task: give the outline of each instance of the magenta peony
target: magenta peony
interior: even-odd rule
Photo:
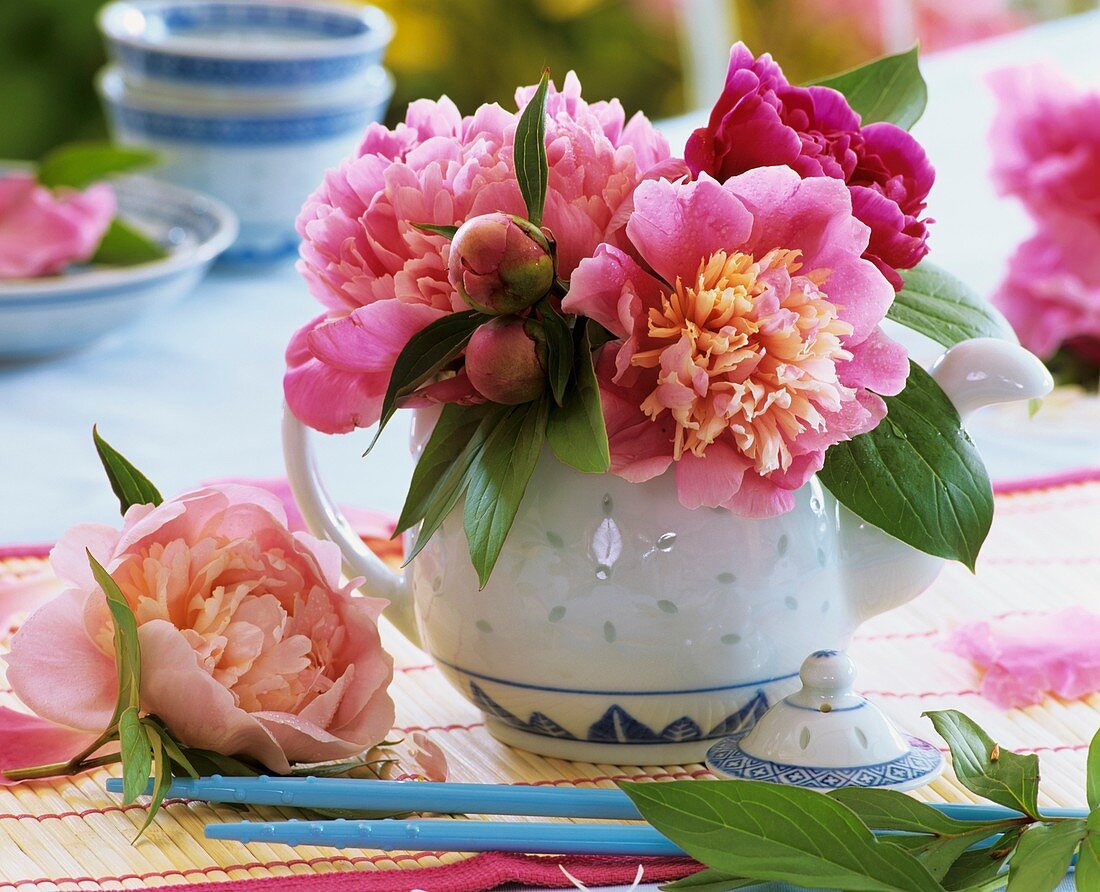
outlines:
[[[1064,344],[1093,363],[1100,366],[1100,228],[1089,220],[1058,216],[1045,219],[1042,231],[1018,247],[1010,262],[1007,276],[992,298],[1016,331],[1022,344],[1041,358],[1048,359]]]
[[[328,310],[299,331],[288,348],[285,394],[292,411],[308,425],[326,432],[344,432],[376,422],[393,362],[411,336],[442,315],[467,307],[448,280],[449,242],[444,237],[419,231],[413,224],[459,225],[472,216],[496,212],[523,215],[524,207],[512,164],[512,140],[519,114],[488,104],[464,119],[448,99],[412,102],[404,123],[391,131],[377,124],[369,128],[358,154],[330,173],[303,208],[297,225],[303,238],[299,267],[312,293]],[[648,170],[669,158],[667,144],[641,114],[627,122],[618,101],[588,103],[581,98],[579,80],[570,73],[561,92],[551,89],[547,103],[547,148],[550,181],[543,221],[557,239],[559,275],[566,277],[602,242],[619,244],[631,193]],[[524,105],[534,87],[517,92],[517,105]],[[459,397],[469,397],[469,388],[459,388]]]
[[[1100,98],[1100,92],[1083,90],[1049,65],[995,71],[989,81],[1000,102],[990,136],[994,157],[993,176],[1001,194],[1017,196],[1039,220],[1052,215],[1069,215],[1086,219],[1100,227]]]
[[[353,756],[380,742],[393,725],[393,705],[387,693],[393,667],[378,638],[377,619],[386,602],[351,596],[351,585],[341,587],[339,550],[333,545],[289,530],[280,500],[262,489],[227,484],[210,486],[152,506],[131,507],[120,531],[89,523],[71,528],[51,553],[52,567],[68,589],[34,613],[13,638],[6,676],[18,697],[40,716],[67,727],[97,733],[108,727],[117,695],[112,623],[104,595],[94,581],[84,549],[89,549],[111,574],[136,614],[142,658],[140,699],[142,709],[158,716],[185,745],[253,758],[274,771],[286,772],[292,762],[312,762]]]
[[[897,270],[912,268],[927,254],[927,222],[921,217],[935,174],[920,144],[904,130],[888,122],[863,125],[842,94],[825,86],[801,87],[789,84],[779,66],[766,54],[757,58],[740,42],[732,50],[725,88],[712,110],[708,124],[694,132],[686,145],[685,160],[694,175],[706,173],[720,180],[760,167],[786,165],[804,177],[827,176],[843,180],[850,188],[854,215],[870,227],[871,233],[865,254],[897,288],[902,284]]]
[[[563,309],[593,318],[618,338],[603,347],[597,368],[612,454],[612,471],[635,483],[652,478],[674,465],[680,501],[688,508],[722,506],[744,516],[767,517],[793,508],[793,494],[822,464],[826,447],[873,428],[886,412],[880,394],[893,395],[902,389],[909,368],[905,351],[877,328],[893,298],[892,286],[872,263],[861,258],[868,245],[869,228],[854,217],[849,191],[838,178],[803,178],[786,167],[768,167],[746,173],[720,184],[705,173],[694,183],[645,182],[638,187],[626,232],[645,269],[628,253],[607,244],[577,269]]]
[[[54,192],[40,185],[30,174],[18,172],[0,176],[0,279],[37,277],[58,274],[69,264],[87,261],[96,250],[116,211],[114,193],[107,184],[95,184],[82,191],[65,189]]]

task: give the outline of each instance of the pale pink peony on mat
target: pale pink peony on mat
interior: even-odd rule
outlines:
[[[722,506],[744,516],[763,517],[790,511],[796,490],[822,465],[826,447],[872,429],[886,414],[881,396],[899,393],[909,372],[906,352],[878,329],[893,298],[893,287],[872,262],[861,258],[868,244],[869,228],[853,216],[851,193],[840,178],[802,178],[788,167],[769,167],[742,174],[722,184],[704,174],[694,183],[646,182],[638,186],[626,231],[634,251],[660,280],[619,247],[604,245],[575,272],[563,309],[593,318],[618,338],[602,348],[597,367],[611,450],[613,472],[633,482],[648,480],[674,465],[680,501],[689,508]]]
[[[386,689],[392,677],[392,660],[381,647],[376,623],[384,601],[351,596],[351,586],[340,586],[340,551],[333,545],[287,529],[284,509],[276,497],[258,488],[225,484],[205,487],[162,503],[130,507],[121,530],[87,523],[70,529],[51,553],[52,569],[69,588],[31,616],[13,638],[6,675],[16,695],[40,716],[69,728],[98,733],[109,725],[118,690],[110,613],[90,570],[85,549],[89,549],[114,577],[136,615],[142,657],[140,698],[142,710],[158,715],[183,744],[229,754],[250,756],[276,772],[286,772],[291,764],[351,757],[380,742],[393,724],[393,706]]]
[[[1022,707],[1038,703],[1051,694],[1068,699],[1077,699],[1100,689],[1100,616],[1081,607],[1075,606],[1057,612],[1016,616],[973,623],[958,628],[943,642],[946,649],[974,662],[984,673],[980,687],[981,693],[1002,708]]]
[[[82,191],[69,189],[52,191],[40,185],[30,174],[18,172],[0,176],[0,279],[36,277],[60,273],[66,266],[88,260],[96,250],[117,210],[114,194],[107,184],[95,184]]]
[[[450,99],[422,100],[410,104],[405,121],[393,130],[372,124],[357,155],[333,170],[303,208],[297,224],[303,240],[299,267],[314,297],[328,309],[296,333],[287,350],[286,398],[294,414],[309,426],[328,433],[345,432],[376,422],[393,363],[411,336],[444,314],[468,308],[448,282],[448,240],[419,230],[412,224],[458,225],[474,215],[497,212],[526,213],[512,164],[512,141],[519,113],[484,104],[472,116],[462,117]],[[565,277],[603,241],[619,245],[631,194],[644,173],[670,157],[666,142],[639,113],[628,122],[618,101],[589,103],[582,99],[579,80],[570,72],[560,93],[552,88],[547,101],[547,146],[549,182],[544,221],[557,239],[559,275]],[[517,92],[517,107],[523,107],[534,87]],[[456,400],[469,391],[460,387]]]

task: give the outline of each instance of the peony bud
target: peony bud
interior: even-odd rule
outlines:
[[[543,341],[540,323],[513,316],[500,316],[478,327],[467,345],[465,367],[468,378],[478,392],[491,402],[508,405],[521,404],[535,399],[543,393],[547,382],[545,369],[540,357],[540,347]]]
[[[532,305],[548,293],[554,281],[554,265],[547,239],[537,227],[522,218],[502,213],[492,213],[475,217],[465,222],[455,234],[451,242],[449,258],[449,280],[458,293],[472,309],[495,315],[517,313]]]

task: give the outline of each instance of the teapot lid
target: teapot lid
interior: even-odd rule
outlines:
[[[943,771],[943,759],[938,749],[921,739],[902,736],[883,711],[853,690],[856,669],[847,654],[833,650],[821,650],[810,655],[799,670],[803,688],[772,706],[743,738],[729,737],[710,747],[705,764],[719,776],[770,781],[824,790],[855,786],[909,790],[930,782]]]

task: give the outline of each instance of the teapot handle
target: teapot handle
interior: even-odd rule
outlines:
[[[365,545],[327,492],[319,476],[309,439],[309,430],[284,406],[282,433],[284,459],[289,483],[296,502],[311,533],[337,544],[342,554],[345,571],[349,578],[364,577],[363,591],[370,596],[387,599],[390,603],[385,612],[387,618],[414,644],[421,645],[413,611],[411,590],[406,576],[393,571]]]

